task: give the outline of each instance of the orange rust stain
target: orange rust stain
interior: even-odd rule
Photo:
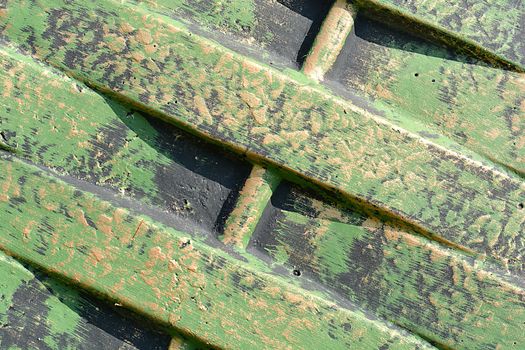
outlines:
[[[177,337],[173,337],[169,345],[169,346],[168,350],[181,350],[185,348],[184,345],[184,340],[181,338]]]
[[[118,208],[114,210],[113,214],[113,218],[114,222],[118,225],[122,224],[127,213],[126,210],[125,210],[121,208]]]
[[[157,50],[157,45],[155,44],[147,44],[149,45],[145,45],[145,52],[149,54],[152,54],[156,52]]]
[[[223,241],[227,244],[234,244],[238,246],[242,245],[243,238],[250,233],[251,227],[256,219],[255,213],[258,209],[254,206],[261,193],[261,189],[265,187],[266,181],[264,178],[267,170],[259,166],[254,166],[240,193],[239,200],[235,208],[230,215],[231,221],[228,221],[223,234]]]
[[[170,271],[182,271],[181,267],[180,266],[176,260],[172,259],[168,261],[168,267]]]
[[[437,262],[441,261],[445,258],[447,257],[447,253],[441,250],[442,249],[432,248],[430,252],[430,258],[431,262]]]
[[[259,299],[255,300],[254,299],[250,299],[249,298],[248,303],[251,307],[261,308],[262,309],[266,309],[268,306],[267,302],[263,299]]]
[[[400,239],[400,231],[388,225],[387,224],[384,228],[384,234],[387,239],[396,241]]]
[[[486,130],[484,133],[486,136],[487,137],[494,140],[494,139],[498,138],[501,134],[501,131],[497,129],[492,129],[490,130]]]
[[[459,270],[456,266],[452,266],[452,270],[453,274],[452,278],[455,285],[459,285],[460,281],[460,274]]]
[[[194,98],[194,104],[200,116],[204,118],[206,122],[210,124],[213,123],[213,118],[206,104],[206,103],[205,99],[201,96],[197,95]]]
[[[147,268],[151,268],[157,264],[157,262],[166,260],[166,255],[162,252],[162,248],[158,246],[151,248],[148,253],[150,259],[146,262],[146,266]]]
[[[137,41],[143,44],[150,44],[153,40],[153,39],[150,32],[148,30],[141,28],[137,30],[136,37]]]
[[[139,63],[146,58],[142,52],[138,51],[135,51],[130,54],[132,59]]]
[[[54,232],[53,233],[51,237],[51,242],[53,245],[57,245],[58,241],[59,241],[60,235],[58,233]]]
[[[116,294],[120,291],[124,289],[126,282],[124,278],[121,278],[119,282],[118,282],[110,288],[112,294]]]
[[[26,226],[25,226],[23,230],[23,234],[25,239],[29,239],[30,234],[35,225],[37,225],[37,222],[35,221],[29,221]]]
[[[304,301],[304,297],[300,295],[288,292],[284,292],[283,295],[284,299],[288,301],[295,304],[296,303],[300,303]]]
[[[245,102],[250,108],[254,108],[260,105],[261,101],[257,96],[252,93],[244,91],[243,91],[239,94],[244,103]]]
[[[267,120],[266,117],[266,113],[268,110],[268,106],[263,106],[263,107],[256,109],[254,109],[251,111],[254,119],[257,124],[262,125],[266,124]]]
[[[383,227],[383,223],[379,220],[375,218],[368,218],[363,222],[362,227],[370,231],[374,232],[382,228]],[[390,240],[390,237],[386,237],[389,238]]]
[[[103,214],[99,215],[98,220],[96,223],[96,225],[100,231],[104,233],[107,236],[112,236],[113,234],[112,227],[112,223],[113,219]]]
[[[245,61],[242,63],[242,67],[247,70],[250,74],[255,74],[260,72],[261,69],[262,68],[257,65],[247,61]]]
[[[169,317],[168,317],[170,325],[174,326],[175,327],[180,320],[181,318],[181,316],[173,312],[171,313],[170,313]]]
[[[378,96],[388,100],[394,100],[394,96],[391,91],[387,89],[382,85],[378,85],[375,90],[376,90],[376,93]]]
[[[8,79],[7,78],[4,82],[4,90],[2,94],[5,97],[7,97],[11,95],[14,85],[12,81]]]
[[[93,247],[91,251],[91,255],[94,257],[97,262],[100,262],[105,257],[101,249],[97,247]]]
[[[78,222],[85,227],[88,227],[89,225],[86,218],[85,219],[85,214],[83,210],[79,209],[77,209],[69,214],[78,221],[76,222]]]
[[[398,230],[397,230],[399,235],[402,235],[403,241],[409,246],[415,247],[419,247],[423,246],[423,243],[418,238],[413,235],[404,233],[402,231]]]
[[[144,271],[143,273],[142,271],[141,276],[143,280],[148,286],[153,287],[157,286],[159,281],[158,282],[158,278],[154,276],[148,276]]]

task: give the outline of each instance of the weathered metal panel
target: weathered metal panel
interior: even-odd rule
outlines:
[[[524,236],[525,218],[525,88],[523,40],[525,5],[521,0],[493,3],[471,0],[451,4],[441,1],[306,1],[234,0],[222,1],[0,0],[0,136],[0,249],[49,275],[43,283],[52,286],[56,277],[153,321],[157,330],[173,338],[170,348],[210,346],[221,348],[427,348],[456,349],[521,348],[525,343]],[[0,333],[0,345],[63,348],[57,339],[68,339],[65,346],[97,348],[82,331],[82,308],[67,310],[60,300],[47,309],[44,324],[53,325],[59,312],[80,320],[60,332],[44,327],[51,338],[40,340],[34,331],[16,345],[7,333]],[[1,257],[5,280],[0,315],[4,323],[14,291],[26,286],[34,274],[10,259]],[[126,337],[124,346],[146,347]],[[63,287],[77,301],[73,287]],[[137,335],[151,332],[138,326]]]

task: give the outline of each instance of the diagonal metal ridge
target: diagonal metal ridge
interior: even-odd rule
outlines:
[[[408,1],[396,0],[356,0],[352,2],[360,9],[362,14],[381,21],[404,31],[408,31],[425,39],[438,42],[458,49],[497,67],[523,73],[525,69],[525,46],[521,38],[525,32],[525,9],[523,1],[504,0],[496,2],[469,1],[460,6],[446,1],[436,1],[412,0]]]

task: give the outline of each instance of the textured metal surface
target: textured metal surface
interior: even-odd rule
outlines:
[[[0,75],[1,99],[0,248],[14,256],[155,321],[165,334],[177,335],[170,348],[205,344],[221,348],[367,348],[517,349],[524,344],[525,194],[525,90],[523,38],[525,4],[521,1],[484,2],[360,1],[353,2],[241,0],[217,1],[42,1],[0,0]]]
[[[0,258],[0,273],[3,298],[0,303],[1,316],[0,323],[0,345],[2,349],[16,348],[27,349],[77,349],[81,348],[146,349],[166,349],[170,341],[170,337],[148,329],[144,330],[134,322],[126,322],[125,316],[129,320],[129,313],[124,313],[119,306],[109,307],[84,293],[72,289],[68,286],[39,272],[29,270],[19,263],[1,253]]]

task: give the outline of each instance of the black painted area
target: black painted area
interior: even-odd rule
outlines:
[[[503,58],[490,51],[496,49],[497,44],[479,37],[473,40],[481,42],[481,46],[472,43],[456,35],[452,35],[445,30],[415,20],[409,17],[401,16],[396,10],[385,7],[378,7],[368,1],[356,0],[361,16],[365,16],[370,19],[384,23],[389,27],[401,32],[416,36],[430,42],[442,45],[463,55],[483,61],[482,65],[488,65],[502,69],[522,72],[524,67],[518,66],[521,64],[519,56],[523,57],[523,47],[517,42],[515,47],[505,50]],[[455,13],[450,16],[443,14],[442,19],[449,22],[456,22],[459,18],[459,14]],[[512,35],[516,38],[520,38],[512,32],[508,33],[504,30],[493,34],[496,36],[505,37]],[[444,27],[455,26],[458,24],[448,23]],[[510,58],[512,60],[517,60],[517,65],[507,60]],[[522,16],[520,23],[524,20]]]
[[[145,322],[132,313],[100,301],[81,291],[77,291],[66,285],[34,270],[35,278],[21,285],[16,291],[6,315],[7,319],[0,327],[0,346],[3,350],[13,346],[23,349],[64,349],[68,348],[85,349],[167,349],[172,336],[163,333],[161,329],[150,322]],[[78,315],[79,321],[74,325],[67,325],[74,328],[73,332],[61,331],[54,330],[49,322],[50,316],[50,303],[56,296],[62,304],[62,308],[69,309]],[[51,318],[60,323],[60,314],[53,314]]]
[[[302,65],[306,56],[310,50],[323,21],[332,5],[333,1],[320,0],[279,0],[275,1],[261,0],[256,0],[256,12],[257,24],[254,32],[254,36],[268,51],[273,52],[298,66]]]
[[[224,150],[159,119],[131,111],[122,114],[122,107],[109,99],[108,101],[123,122],[119,127],[128,131],[130,130],[154,149],[159,155],[163,155],[171,161],[164,165],[146,160],[141,160],[139,166],[154,172],[154,178],[158,193],[154,195],[141,191],[140,187],[132,183],[128,190],[132,197],[147,197],[155,205],[174,215],[188,220],[210,232],[218,229],[218,223],[224,220],[249,174],[251,167],[249,163],[243,161]],[[116,132],[114,141],[110,136],[105,142],[118,142],[123,136]]]
[[[289,186],[288,182],[284,182],[279,185],[267,206],[266,206],[252,235],[247,249],[254,254],[267,260],[269,256],[265,250],[268,246],[276,246],[277,242],[273,234],[276,225],[278,221],[282,216],[281,210],[279,207],[279,202],[275,199],[281,196],[285,196],[288,190]]]
[[[287,267],[286,274],[298,277],[305,276],[317,283],[324,284],[317,268],[312,262],[315,261],[315,248],[308,241],[309,236],[316,233],[311,230],[312,224],[319,216],[319,212],[312,203],[312,200],[327,203],[327,199],[322,198],[311,190],[302,189],[284,180],[279,186],[274,193],[262,216],[250,241],[249,251],[269,261],[273,261],[270,252],[279,247],[284,247],[290,259],[284,263]],[[352,218],[352,224],[361,225],[367,216],[348,210],[347,212]],[[284,212],[290,212],[301,215],[306,220],[307,224],[287,220]]]
[[[310,49],[323,21],[327,14],[334,0],[254,0],[254,12],[255,22],[250,26],[244,26],[240,24],[236,26],[220,25],[222,26],[202,25],[198,19],[198,13],[208,13],[214,3],[210,1],[197,1],[190,3],[191,10],[181,8],[169,14],[177,19],[187,23],[192,32],[213,39],[222,45],[235,51],[252,57],[265,63],[279,67],[288,67],[297,68],[301,65]]]
[[[354,28],[348,37],[342,50],[335,63],[325,77],[327,81],[338,82],[351,89],[358,89],[367,83],[368,76],[370,71],[380,73],[382,68],[388,61],[386,50],[390,48],[461,62],[470,64],[487,65],[477,59],[466,56],[442,45],[433,43],[407,33],[400,31],[381,23],[363,16],[358,16],[355,22]]]

